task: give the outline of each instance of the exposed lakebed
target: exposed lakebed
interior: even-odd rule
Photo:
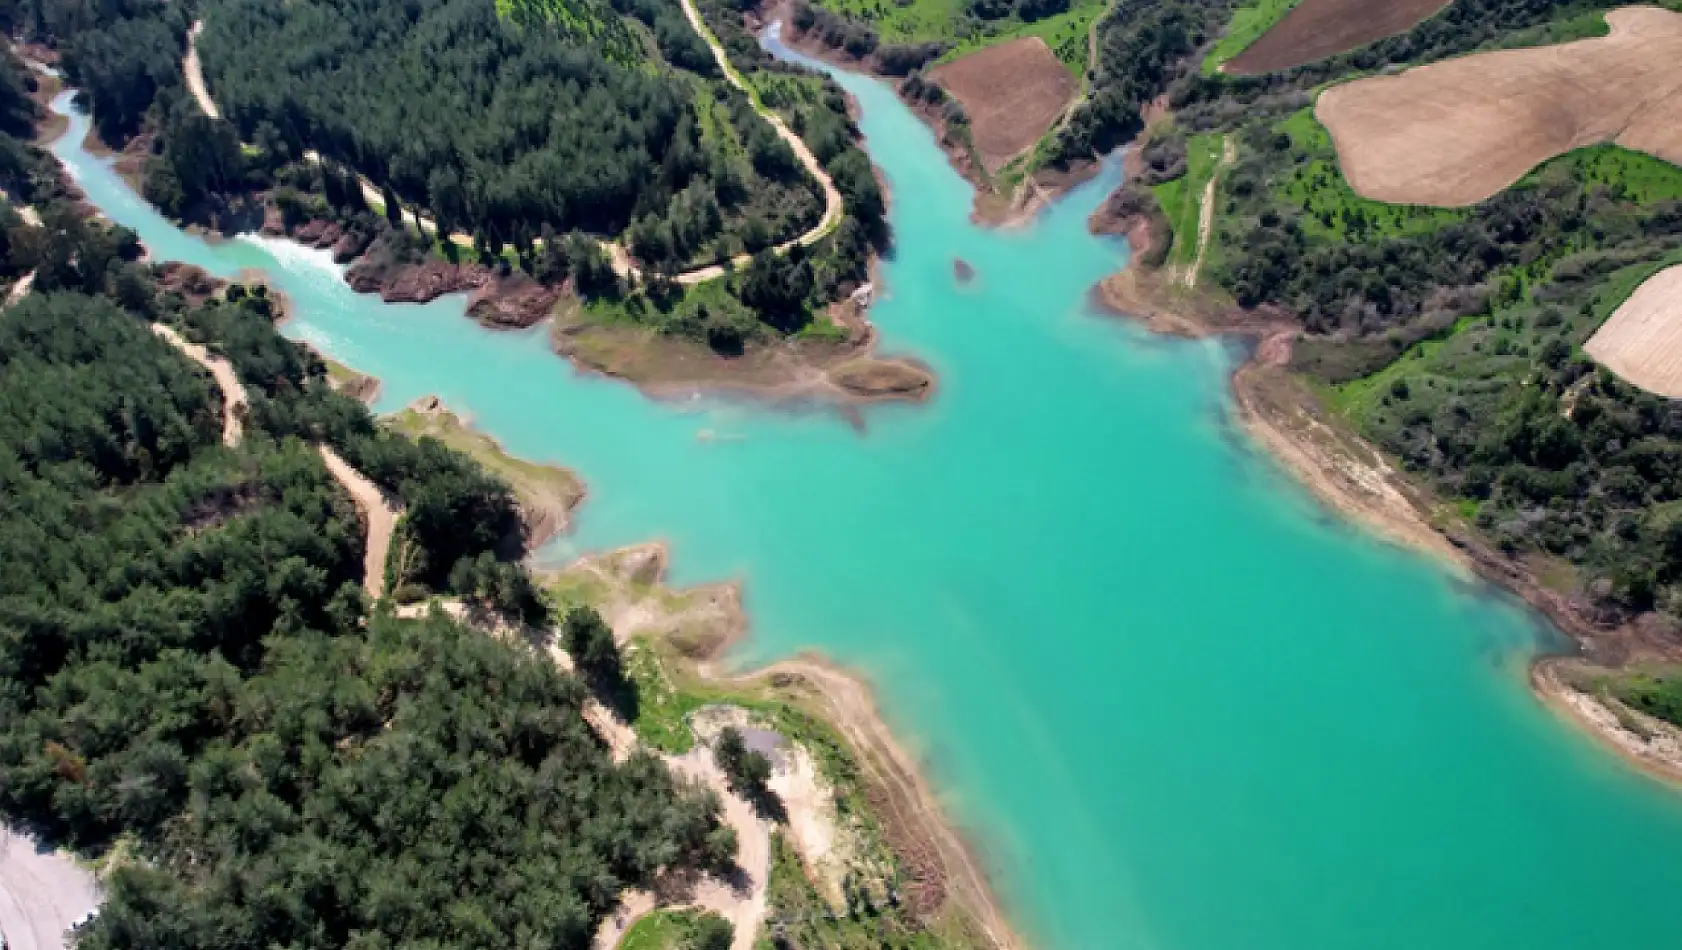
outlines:
[[[1086,308],[1086,289],[1124,260],[1123,244],[1086,234],[1086,215],[1116,181],[1113,167],[1019,231],[985,231],[969,224],[971,196],[925,129],[880,82],[840,72],[893,194],[897,256],[883,268],[884,297],[872,309],[886,349],[926,359],[942,382],[930,404],[867,408],[863,434],[834,411],[786,411],[725,399],[655,401],[616,381],[580,374],[551,352],[545,331],[490,332],[466,318],[460,296],[413,307],[353,294],[326,253],[262,238],[208,244],[171,227],[80,144],[87,124],[78,117],[54,148],[101,210],[139,233],[155,258],[189,260],[224,278],[261,268],[292,301],[286,332],[383,381],[380,410],[435,392],[517,455],[574,467],[591,488],[574,533],[550,548],[552,557],[659,537],[672,544],[676,582],[743,578],[754,626],[746,663],[814,647],[870,675],[894,724],[926,757],[1031,942],[1046,949],[1663,946],[1682,925],[1682,801],[1551,716],[1526,690],[1522,670],[1546,633],[1508,601],[1330,519],[1231,425],[1227,379],[1237,354],[1217,342],[1163,341]],[[974,283],[956,280],[955,257],[974,267]]]

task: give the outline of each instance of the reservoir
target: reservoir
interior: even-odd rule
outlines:
[[[1682,918],[1682,800],[1553,717],[1527,690],[1522,671],[1555,637],[1506,599],[1328,516],[1234,425],[1227,378],[1240,355],[1225,343],[1164,340],[1087,308],[1087,288],[1126,261],[1125,244],[1087,234],[1085,218],[1118,179],[1113,166],[1021,229],[991,232],[969,224],[971,195],[923,125],[877,80],[834,72],[860,104],[868,148],[890,186],[896,250],[882,268],[873,315],[887,351],[927,360],[941,380],[930,404],[865,409],[861,431],[831,409],[782,409],[716,397],[655,401],[616,381],[580,374],[550,351],[545,330],[488,332],[464,317],[463,298],[396,307],[350,291],[325,253],[249,236],[211,245],[172,227],[81,145],[88,123],[78,115],[53,149],[107,216],[137,231],[155,258],[186,260],[225,278],[259,268],[293,303],[285,333],[383,381],[382,411],[434,393],[518,455],[574,467],[591,488],[576,529],[546,553],[549,558],[659,538],[671,544],[676,583],[741,579],[754,628],[737,659],[747,664],[811,648],[863,673],[989,867],[1018,928],[1042,950],[1172,950],[1676,946]],[[954,257],[973,265],[973,280],[954,278]]]

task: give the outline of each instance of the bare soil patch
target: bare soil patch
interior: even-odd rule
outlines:
[[[1368,198],[1393,203],[1455,207],[1478,203],[1511,185],[1541,162],[1570,150],[1609,141],[1682,164],[1682,14],[1654,7],[1623,7],[1607,14],[1610,36],[1540,48],[1489,52],[1422,66],[1398,75],[1364,79],[1329,89],[1317,100],[1316,115],[1332,134],[1344,173],[1355,191]]]
[[[1406,31],[1445,7],[1450,0],[1304,0],[1241,53],[1225,64],[1224,71],[1234,75],[1255,75],[1288,69],[1362,47],[1377,40]]]
[[[1682,398],[1682,264],[1661,271],[1641,284],[1585,344],[1585,352],[1624,380],[1650,392],[1671,398]]]
[[[958,100],[970,118],[974,145],[989,173],[996,172],[1016,156],[1029,148],[1054,124],[1078,91],[1077,82],[1040,37],[1025,37],[972,53],[931,71],[930,76]]]

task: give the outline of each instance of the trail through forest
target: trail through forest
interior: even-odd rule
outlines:
[[[799,236],[774,247],[775,252],[782,255],[795,246],[810,246],[830,234],[839,225],[845,210],[840,191],[802,139],[762,102],[730,63],[727,54],[700,17],[690,0],[682,0],[686,18],[706,44],[730,83],[747,94],[756,113],[773,127],[780,138],[788,144],[807,172],[819,183],[824,193],[825,212],[818,224]],[[189,29],[182,67],[190,93],[202,112],[213,119],[222,116],[208,89],[196,43],[204,25],[201,19]],[[621,278],[640,277],[641,273],[623,246],[611,240],[600,240],[600,244]],[[674,279],[681,285],[695,285],[721,278],[728,272],[724,264],[714,264],[677,274]],[[437,233],[436,224],[429,218],[411,210],[399,208],[403,220],[430,236]],[[370,179],[357,172],[357,178],[365,201],[374,206],[384,205],[384,193]],[[473,247],[473,236],[463,232],[451,232],[447,239],[461,247]],[[730,260],[729,270],[746,267],[753,260],[750,254],[740,254]],[[305,158],[318,164],[322,157],[314,150],[305,151]]]
[[[223,395],[223,444],[229,447],[236,447],[241,440],[244,414],[248,411],[248,400],[233,368],[227,360],[213,355],[203,346],[189,342],[171,327],[161,324],[151,324],[153,332],[168,342],[211,373]]]
[[[351,496],[363,515],[367,526],[367,535],[364,559],[364,586],[371,598],[378,600],[384,592],[384,570],[397,520],[402,514],[401,505],[391,499],[372,482],[342,459],[334,449],[324,443],[317,446],[329,472]],[[151,324],[152,331],[211,373],[223,395],[223,443],[232,448],[241,442],[243,420],[249,405],[246,393],[230,363],[224,358],[212,355],[205,347],[188,341],[172,328],[162,324]]]

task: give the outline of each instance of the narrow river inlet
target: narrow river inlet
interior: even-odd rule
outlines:
[[[1162,340],[1086,306],[1087,288],[1126,261],[1124,244],[1087,233],[1086,216],[1118,179],[1113,166],[1020,230],[988,231],[969,224],[970,194],[922,124],[877,80],[830,71],[859,100],[869,150],[890,187],[896,247],[872,313],[888,352],[924,358],[941,379],[930,404],[866,409],[862,433],[831,410],[786,410],[719,398],[653,401],[623,383],[580,374],[549,350],[546,331],[488,332],[466,318],[459,296],[413,307],[352,294],[325,253],[251,236],[210,245],[171,226],[81,145],[88,123],[80,115],[53,148],[102,212],[138,233],[155,258],[191,261],[224,278],[260,268],[293,305],[285,332],[382,381],[381,411],[436,393],[519,456],[573,466],[590,485],[577,530],[545,554],[553,558],[660,537],[671,544],[677,583],[741,578],[754,624],[744,664],[814,648],[871,678],[893,725],[921,757],[994,878],[1017,927],[1041,950],[1160,948],[1170,950],[1672,946],[1682,924],[1682,797],[1632,770],[1551,715],[1526,689],[1524,666],[1553,636],[1505,599],[1330,518],[1233,424],[1227,378],[1239,355],[1223,343]],[[954,258],[974,266],[973,281],[955,278]]]

